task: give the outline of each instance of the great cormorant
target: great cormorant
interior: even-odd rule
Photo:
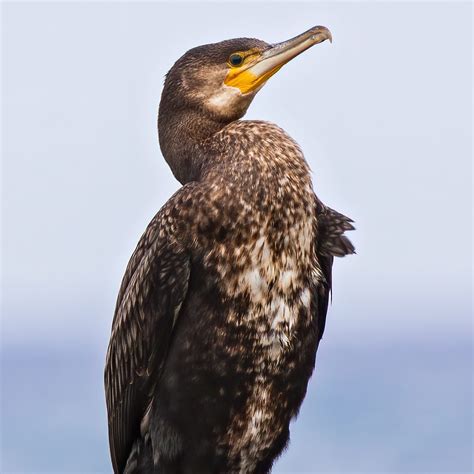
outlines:
[[[332,37],[328,29],[319,25],[286,42],[272,45],[256,39],[240,38],[197,47],[184,54],[167,73],[159,109],[158,127],[161,152],[182,186],[152,219],[130,260],[118,296],[105,368],[105,382],[111,457],[115,473],[266,473],[289,440],[289,421],[297,415],[313,371],[316,351],[324,330],[330,290],[333,257],[353,253],[354,247],[342,233],[353,228],[350,219],[323,205],[313,192],[309,169],[299,146],[281,128],[269,122],[240,120],[263,84],[289,60],[312,46]]]

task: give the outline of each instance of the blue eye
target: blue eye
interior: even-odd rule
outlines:
[[[229,63],[233,66],[237,66],[241,65],[244,59],[242,55],[241,54],[233,53],[229,58]]]

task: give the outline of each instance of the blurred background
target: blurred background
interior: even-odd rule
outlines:
[[[128,259],[150,219],[179,186],[161,156],[157,142],[156,113],[165,73],[182,53],[197,45],[245,35],[277,43],[320,23],[331,28],[335,42],[318,45],[283,68],[258,95],[246,117],[275,121],[300,143],[313,171],[315,189],[322,201],[356,220],[357,231],[350,234],[359,254],[335,262],[333,299],[315,373],[298,420],[292,424],[292,443],[274,467],[274,473],[311,472],[353,473],[378,472],[472,472],[471,210],[472,5],[468,2],[235,3],[11,3],[2,4],[2,273],[1,472],[110,473],[103,382],[103,367],[116,295]]]

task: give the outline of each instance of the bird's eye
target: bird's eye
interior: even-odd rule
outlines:
[[[241,54],[235,53],[229,57],[229,63],[233,66],[240,66],[243,62],[244,58]]]

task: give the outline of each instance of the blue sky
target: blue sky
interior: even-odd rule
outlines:
[[[355,219],[358,230],[351,235],[359,254],[336,262],[333,304],[308,396],[293,428],[291,445],[276,465],[275,472],[470,472],[472,468],[472,282],[471,55],[472,7],[467,3],[354,2],[314,3],[81,3],[5,3],[2,11],[2,472],[110,472],[102,382],[102,369],[117,290],[128,258],[149,220],[178,187],[159,151],[156,132],[156,113],[164,75],[181,53],[196,45],[238,36],[255,36],[270,42],[285,40],[318,23],[330,27],[335,41],[317,46],[283,68],[257,96],[246,117],[276,121],[301,144],[311,168],[316,192],[325,203]]]

